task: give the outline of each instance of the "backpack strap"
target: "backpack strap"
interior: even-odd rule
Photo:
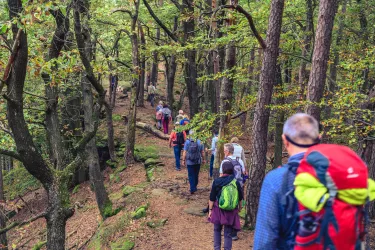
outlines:
[[[229,157],[227,157],[223,160],[228,160],[230,162],[232,162],[230,163],[234,166],[233,167],[235,166],[233,163],[234,160]],[[237,156],[236,160],[239,164],[240,165],[241,175],[243,175],[242,167],[240,163],[237,159],[239,159]]]

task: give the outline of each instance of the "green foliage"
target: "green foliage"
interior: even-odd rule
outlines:
[[[137,208],[131,215],[133,219],[139,219],[146,216],[146,210],[147,210],[149,205],[147,204],[148,205],[143,205]]]
[[[133,241],[129,240],[127,236],[125,236],[119,239],[115,242],[111,244],[111,250],[132,250],[134,248],[135,244]]]
[[[122,121],[122,116],[118,114],[116,114],[112,115],[112,117],[113,121],[118,122]]]
[[[117,214],[121,211],[121,207],[114,209],[113,210],[113,206],[112,202],[109,201],[105,206],[104,209],[103,214],[105,218],[111,217]]]
[[[4,188],[5,196],[9,199],[13,199],[19,196],[19,195],[22,196],[27,192],[41,187],[41,183],[28,172],[23,166],[18,166],[20,167],[15,167],[15,168],[8,172],[4,172]]]
[[[124,195],[125,197],[128,196],[134,192],[139,192],[143,190],[143,189],[138,187],[132,186],[125,186],[122,190],[123,197]]]
[[[150,158],[157,159],[159,158],[156,147],[154,146],[144,146],[136,145],[135,147],[134,156],[135,160],[140,162],[144,162],[148,159]]]
[[[79,184],[75,186],[72,192],[74,194],[78,193],[80,186],[80,184]]]

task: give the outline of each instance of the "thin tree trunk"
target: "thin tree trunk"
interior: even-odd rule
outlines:
[[[152,54],[153,61],[152,62],[150,78],[150,84],[155,86],[156,88],[158,77],[158,52],[156,51],[155,50]],[[160,39],[160,28],[157,28],[156,33],[156,40],[159,41]]]
[[[173,112],[177,111],[175,106],[174,103],[174,88],[175,78],[177,67],[177,56],[173,53],[170,58],[170,60],[168,63],[168,59],[166,56],[165,59],[166,72],[167,88],[167,101],[170,107],[172,108]],[[178,27],[178,16],[174,16],[174,25],[173,32],[176,32]]]
[[[282,138],[284,119],[285,112],[281,109],[276,111],[275,132],[275,138],[274,163],[273,167],[276,168],[282,165],[282,151],[283,147]],[[280,65],[277,65],[276,80],[276,86],[275,86],[277,91],[280,95],[276,100],[276,105],[283,105],[284,103],[283,88],[283,84]],[[290,72],[289,71],[287,67],[285,70],[285,76],[286,80],[285,83],[289,83],[286,81],[291,78],[287,76]]]
[[[320,121],[321,108],[319,107],[319,103],[323,95],[326,78],[331,41],[333,25],[335,16],[337,9],[337,0],[321,0],[319,6],[319,15],[318,22],[315,39],[314,50],[313,56],[310,76],[308,85],[308,89],[307,98],[310,103],[306,106],[306,112],[312,116],[318,121]]]
[[[136,25],[138,21],[138,13],[140,1],[136,1],[136,7],[135,14],[132,18],[131,31],[132,57],[133,71],[132,78],[133,76],[132,83],[130,103],[129,116],[128,126],[127,139],[126,147],[124,156],[126,164],[130,165],[130,164],[134,163],[134,154],[136,131],[136,115],[137,109],[136,105],[137,101],[137,94],[139,87],[140,82],[139,81],[139,74],[136,72],[139,72],[140,64],[139,56],[138,39],[136,31]]]
[[[301,57],[304,58],[308,59],[309,56],[310,58],[310,51],[313,34],[313,11],[312,0],[306,0],[306,23],[304,41]],[[306,95],[305,96],[306,85],[308,81],[308,73],[306,69],[307,64],[306,60],[302,59],[301,58],[301,62],[299,70],[298,81],[300,89],[299,88],[298,99],[300,100],[304,100]]]
[[[142,26],[141,25],[139,22],[138,25],[140,40],[142,52],[142,55],[140,65],[140,71],[139,88],[138,98],[137,102],[139,107],[144,107],[144,92],[145,76],[146,58],[145,54],[146,46],[146,41]]]
[[[250,161],[250,178],[247,185],[246,196],[247,199],[246,208],[245,226],[255,227],[255,222],[258,206],[261,185],[264,178],[266,167],[267,141],[268,128],[270,112],[268,106],[271,102],[271,98],[276,75],[276,66],[278,54],[283,11],[284,7],[284,0],[273,0],[271,6],[266,43],[266,48],[264,52],[263,62],[260,79],[260,84],[254,117],[252,131],[252,138],[253,140]]]
[[[4,190],[3,185],[3,176],[2,171],[3,173],[4,168],[3,164],[1,164],[0,175],[0,228],[5,228],[6,226],[6,220],[4,204],[5,204]],[[7,245],[8,245],[7,241],[7,237],[6,232],[2,234],[0,234],[0,250],[6,250],[8,249]],[[0,162],[4,163],[5,158],[11,158],[4,155],[0,155]]]
[[[107,130],[108,140],[107,140],[110,157],[112,161],[115,161],[116,159],[115,146],[114,140],[114,136],[113,119],[112,120],[113,114],[113,110],[111,106],[107,103],[105,103],[106,118],[107,124]]]

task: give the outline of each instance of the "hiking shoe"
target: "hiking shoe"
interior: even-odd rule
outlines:
[[[208,213],[209,212],[209,208],[205,208],[201,211],[204,213]]]
[[[233,236],[232,239],[234,241],[239,240],[238,236]]]
[[[181,171],[181,169],[180,168],[176,168],[176,171]]]

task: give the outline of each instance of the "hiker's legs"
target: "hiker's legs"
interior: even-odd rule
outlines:
[[[150,102],[152,107],[154,107],[154,94],[150,94]]]
[[[238,231],[234,229],[233,230],[231,236],[232,236],[232,240],[238,240],[238,234],[237,236],[238,232]]]
[[[176,162],[176,169],[180,169],[180,157],[181,151],[180,146],[176,145],[178,146],[174,146],[173,148],[174,150],[174,154]]]
[[[214,250],[221,250],[221,237],[222,225],[218,224],[214,224]]]
[[[161,122],[162,124],[162,120],[157,120],[157,125],[158,129],[161,129],[162,126]]]
[[[224,250],[231,250],[232,248],[232,234],[233,228],[230,226],[224,225]]]
[[[168,134],[168,120],[163,119],[162,121],[163,125],[163,128],[164,134]]]
[[[211,155],[210,163],[210,167],[209,174],[210,172],[210,177],[212,177],[213,173],[213,169],[214,159],[214,155]]]
[[[190,192],[194,192],[197,191],[193,188],[195,188],[195,176],[194,165],[188,165],[187,168],[188,172],[188,176],[190,187]]]
[[[195,166],[195,191],[197,191],[198,181],[199,183],[199,178],[200,164],[196,165]]]

